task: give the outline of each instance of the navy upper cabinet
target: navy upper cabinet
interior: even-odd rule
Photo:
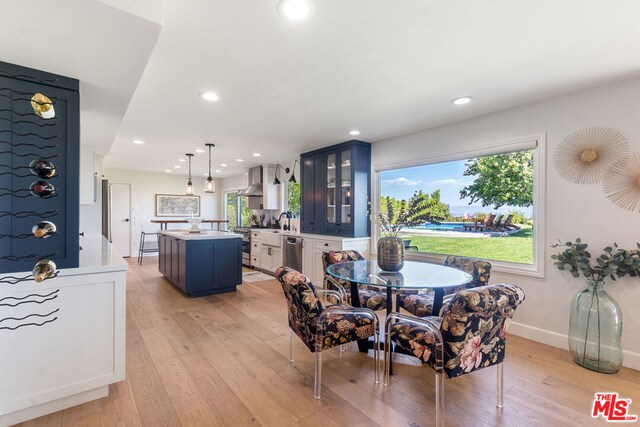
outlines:
[[[371,150],[369,143],[355,140],[306,153],[301,155],[301,185],[302,195],[301,218],[301,232],[308,233],[334,235],[348,237],[368,237],[370,233],[370,222],[368,216],[368,204],[370,196],[370,172]]]
[[[78,267],[79,253],[79,84],[76,80],[36,70],[0,62],[0,273],[29,272],[40,259],[52,259],[59,269]]]

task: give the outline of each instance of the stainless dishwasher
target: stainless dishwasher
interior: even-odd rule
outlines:
[[[284,235],[283,238],[283,262],[284,266],[289,267],[298,271],[302,273],[302,258],[303,238]]]

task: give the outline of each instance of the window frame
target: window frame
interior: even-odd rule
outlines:
[[[533,164],[534,175],[533,192],[533,264],[521,264],[505,261],[491,260],[493,271],[543,278],[545,277],[545,259],[546,237],[545,217],[546,211],[545,195],[546,185],[546,133],[516,138],[496,143],[463,150],[445,152],[430,156],[414,157],[408,160],[372,164],[372,200],[379,201],[381,189],[381,172],[398,169],[462,160],[466,160],[471,158],[534,149]],[[406,260],[425,262],[435,262],[442,263],[448,255],[409,251],[405,255]],[[381,234],[377,227],[372,227],[371,244],[371,252],[375,254],[377,250],[376,243]]]
[[[228,198],[229,194],[234,193],[236,193],[237,198],[238,196],[237,194],[239,190],[224,190],[223,192],[224,206],[224,212],[223,210],[225,220],[229,221],[228,214]],[[239,227],[241,222],[240,221],[240,210],[238,207],[237,212],[237,216],[236,221],[237,227]],[[234,228],[236,227],[231,227],[231,231]],[[229,225],[228,221],[226,225]]]

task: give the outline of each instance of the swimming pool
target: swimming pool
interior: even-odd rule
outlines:
[[[437,224],[427,223],[423,225],[411,228],[414,229],[423,230],[446,231],[460,231],[464,225],[471,225],[475,223],[471,222],[442,222],[444,223]]]

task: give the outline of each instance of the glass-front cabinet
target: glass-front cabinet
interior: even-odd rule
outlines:
[[[301,231],[307,233],[337,235],[347,237],[367,237],[371,234],[368,214],[368,205],[370,194],[370,144],[354,140],[301,155],[302,181]]]
[[[326,223],[336,223],[337,217],[337,208],[338,200],[337,196],[339,188],[337,181],[338,170],[336,164],[336,154],[331,154],[326,156],[327,158],[326,185],[326,202],[327,206],[326,213]]]

